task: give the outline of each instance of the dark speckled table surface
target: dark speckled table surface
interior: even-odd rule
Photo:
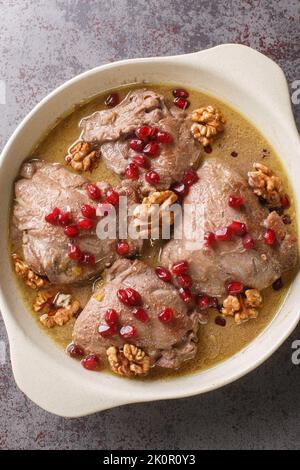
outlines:
[[[20,121],[37,102],[58,85],[77,74],[98,65],[119,59],[144,56],[167,55],[191,52],[230,42],[246,44],[264,53],[276,61],[284,69],[292,93],[293,82],[300,79],[300,0],[270,1],[220,1],[170,0],[0,0],[0,111],[0,149]],[[12,376],[6,331],[0,319],[0,449],[209,449],[254,448],[295,449],[300,447],[300,366],[292,365],[292,341],[300,338],[299,327],[277,352],[261,367],[238,381],[212,393],[187,399],[126,406],[78,419],[65,419],[51,415],[35,405],[19,391]],[[295,103],[294,109],[299,129],[300,121],[300,105]]]

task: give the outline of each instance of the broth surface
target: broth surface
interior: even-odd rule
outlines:
[[[271,287],[263,291],[263,307],[259,312],[258,318],[236,326],[234,319],[226,318],[226,327],[221,327],[215,324],[216,311],[211,310],[208,323],[204,325],[200,325],[197,357],[183,365],[179,371],[170,371],[155,367],[145,380],[171,377],[194,372],[208,368],[238,352],[259,335],[272,319],[279,308],[287,293],[294,274],[289,273],[283,277],[284,287],[279,291],[275,292]],[[210,104],[215,105],[222,111],[226,118],[225,131],[215,140],[211,154],[203,153],[203,159],[208,159],[213,156],[227,161],[240,172],[245,175],[252,167],[253,163],[257,161],[267,165],[277,173],[281,178],[291,201],[291,208],[288,212],[292,219],[291,229],[295,234],[297,229],[293,207],[293,197],[289,183],[278,156],[261,134],[248,120],[227,104],[215,98],[195,90],[189,90],[191,104],[189,110]],[[105,109],[104,100],[109,92],[94,98],[89,102],[76,106],[72,112],[60,120],[57,124],[40,142],[29,157],[41,158],[48,162],[58,162],[63,164],[68,149],[79,136],[78,122],[84,117],[98,110]],[[20,291],[29,310],[41,328],[61,347],[65,348],[71,341],[74,319],[62,327],[57,326],[51,329],[44,328],[39,321],[39,315],[33,312],[32,306],[36,293],[24,285],[20,279],[16,278]],[[171,99],[173,86],[169,85],[136,84],[122,87],[116,90],[122,100],[133,88],[148,88],[158,92]],[[94,181],[106,181],[114,185],[119,184],[120,178],[106,168],[104,162],[100,161],[99,167],[91,173],[82,174]],[[150,265],[155,265],[161,248],[161,244],[148,242],[140,258]],[[92,292],[92,284],[79,287],[73,287],[67,288],[84,306]],[[10,251],[21,254],[18,244],[11,242]],[[71,171],[71,167],[66,167]]]

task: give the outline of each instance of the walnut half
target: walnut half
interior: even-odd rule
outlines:
[[[74,317],[81,307],[79,301],[75,300],[67,307],[63,307],[58,309],[52,313],[49,309],[49,312],[41,315],[40,320],[42,324],[48,328],[51,328],[57,325],[62,326],[68,322],[72,317]]]
[[[225,119],[219,109],[211,105],[199,108],[193,111],[192,116],[192,120],[194,123],[191,128],[191,132],[194,138],[198,140],[204,147],[212,144],[215,136],[224,130]]]
[[[245,292],[245,298],[241,295],[230,295],[225,298],[223,302],[222,314],[225,316],[233,316],[236,323],[239,324],[253,318],[257,318],[258,314],[258,310],[262,305],[262,297],[260,293],[257,289],[247,289]]]
[[[113,372],[119,375],[124,376],[131,377],[136,376],[145,375],[149,372],[150,366],[150,358],[146,355],[144,351],[131,344],[124,344],[123,351],[114,346],[109,347],[106,352],[108,361]]]
[[[12,257],[14,264],[15,273],[18,277],[22,278],[26,285],[35,290],[44,287],[49,284],[48,280],[38,275],[32,270],[30,269],[29,265],[16,254],[13,254]]]
[[[91,171],[97,167],[100,159],[100,154],[99,150],[92,148],[91,144],[83,141],[79,141],[70,148],[65,160],[73,169],[79,172],[86,171]]]
[[[253,190],[256,195],[265,199],[267,203],[273,206],[280,205],[280,200],[284,193],[283,188],[282,180],[277,176],[273,172],[273,171],[266,166],[260,163],[256,162],[253,166],[254,171],[248,172],[248,181],[249,185]]]

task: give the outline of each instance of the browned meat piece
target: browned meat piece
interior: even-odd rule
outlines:
[[[159,174],[160,182],[156,187],[160,190],[169,188],[172,182],[180,180],[186,170],[195,165],[199,159],[200,145],[192,136],[190,130],[192,122],[190,117],[184,112],[179,110],[174,107],[168,108],[163,96],[149,90],[138,90],[132,92],[118,105],[112,109],[97,112],[81,121],[82,134],[81,139],[87,142],[98,143],[101,147],[101,153],[106,162],[108,167],[118,174],[124,176],[125,168],[138,153],[128,147],[128,139],[138,127],[144,124],[156,127],[171,134],[173,138],[173,143],[160,145],[161,152],[159,156],[151,159],[151,170],[155,170]],[[143,192],[149,192],[153,187],[146,183],[144,177],[146,170],[141,170],[139,179],[142,184]]]
[[[186,233],[193,236],[189,240],[187,235],[183,240],[172,240],[165,247],[162,254],[162,264],[169,267],[177,260],[185,259],[189,262],[191,275],[194,281],[195,292],[221,297],[225,294],[225,285],[227,281],[233,280],[242,281],[244,285],[262,290],[274,282],[285,271],[294,267],[297,260],[297,246],[295,238],[288,234],[284,225],[276,213],[269,214],[268,208],[262,207],[243,177],[221,161],[216,159],[210,159],[204,163],[198,172],[199,180],[191,189],[185,200],[185,204],[198,204],[198,217],[192,217],[185,211],[184,222],[192,221],[190,227]],[[214,232],[230,225],[234,219],[246,224],[248,232],[255,241],[254,249],[245,249],[241,237],[234,235],[230,241],[218,241],[210,248],[205,247],[204,236],[206,232]],[[244,207],[238,210],[229,207],[228,201],[231,194],[237,194],[242,196],[245,202]],[[275,244],[271,246],[265,245],[263,238],[267,228],[272,228],[278,237]]]
[[[22,178],[16,182],[15,189],[16,200],[14,207],[13,222],[16,229],[22,237],[23,253],[25,260],[36,273],[48,277],[52,283],[69,283],[82,281],[90,278],[100,272],[112,263],[116,258],[115,240],[99,240],[94,229],[87,231],[81,231],[75,242],[83,252],[88,252],[95,256],[96,263],[92,265],[79,265],[68,257],[68,246],[70,239],[65,236],[63,228],[46,222],[44,217],[56,207],[64,211],[70,210],[75,221],[82,217],[81,208],[82,204],[88,204],[96,208],[96,203],[88,197],[86,187],[88,180],[67,170],[58,164],[51,164],[36,160],[31,162],[24,164],[21,173]],[[127,194],[131,201],[135,196],[135,190],[122,187],[119,194]],[[130,242],[132,252],[140,248],[141,242]],[[108,186],[102,184],[103,189]]]
[[[122,347],[128,340],[124,340],[117,334],[104,338],[99,335],[98,328],[100,324],[105,324],[105,314],[108,309],[114,309],[119,313],[119,326],[130,325],[137,329],[137,335],[129,341],[146,352],[157,365],[164,367],[177,368],[185,361],[194,357],[197,348],[195,343],[198,322],[196,313],[188,314],[186,306],[179,296],[174,286],[159,280],[152,268],[140,261],[119,260],[109,270],[104,287],[93,295],[75,323],[73,335],[74,342],[84,348],[85,354],[92,353],[106,358],[106,349],[110,346]],[[119,301],[116,291],[130,287],[139,292],[142,298],[143,306],[149,317],[149,321],[144,323],[135,317],[133,307],[128,307]],[[157,316],[164,307],[173,308],[174,318],[170,323],[162,323]]]

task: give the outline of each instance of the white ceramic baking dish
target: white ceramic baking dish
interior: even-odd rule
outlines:
[[[40,102],[27,116],[18,127],[6,145],[2,153],[0,163],[1,210],[0,215],[1,226],[0,249],[1,256],[0,271],[1,287],[0,306],[8,334],[13,372],[18,386],[30,399],[43,408],[53,413],[68,417],[80,416],[124,404],[190,396],[210,391],[235,380],[257,367],[275,351],[294,329],[300,317],[300,275],[296,278],[283,305],[270,325],[246,348],[229,359],[208,370],[170,380],[144,381],[125,380],[106,373],[91,373],[82,368],[78,362],[71,359],[51,341],[37,325],[26,310],[16,289],[7,249],[8,217],[12,186],[22,160],[27,156],[33,146],[58,118],[75,104],[101,92],[125,83],[140,82],[173,82],[187,87],[194,87],[216,96],[232,105],[246,116],[258,127],[280,155],[292,183],[296,199],[300,200],[299,173],[300,151],[298,134],[292,114],[287,83],[282,70],[267,57],[245,46],[228,44],[197,53],[178,56],[128,60],[97,67],[74,78],[58,88]]]

